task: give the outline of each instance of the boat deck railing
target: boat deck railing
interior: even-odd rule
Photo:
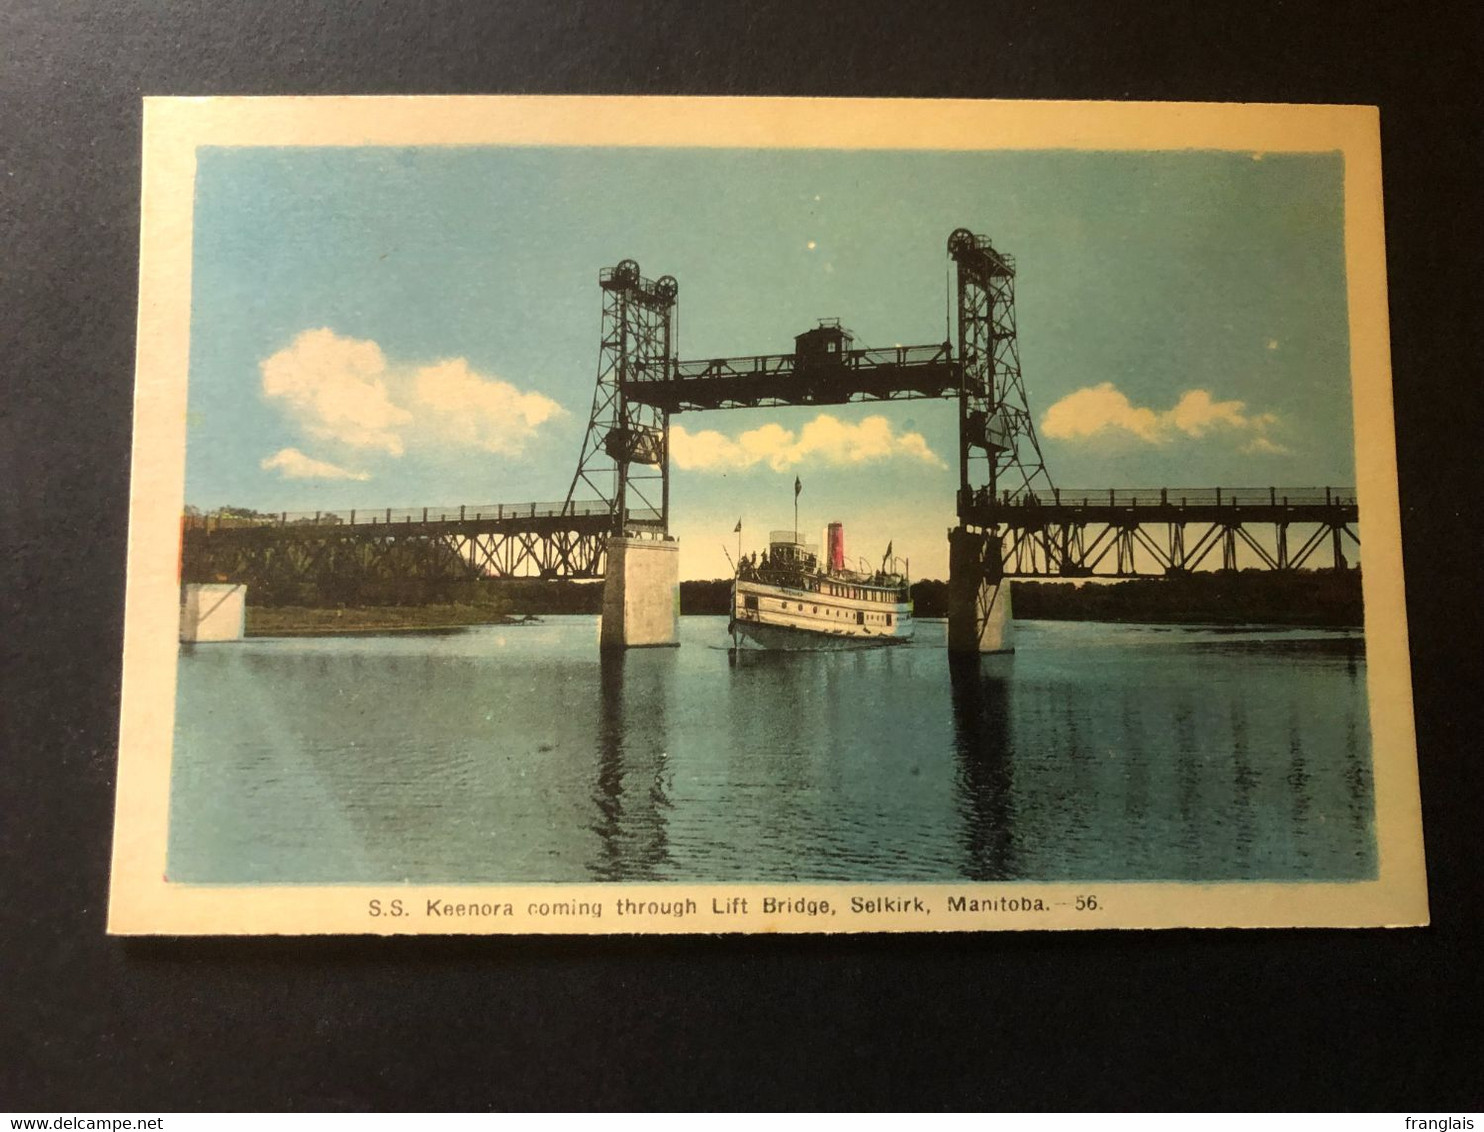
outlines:
[[[823,576],[788,567],[751,566],[744,564],[737,572],[736,579],[813,593],[822,592],[821,587],[831,580],[842,586],[853,587],[879,594],[897,597],[904,594],[908,586],[904,578],[887,575],[869,575],[861,576],[843,575]]]

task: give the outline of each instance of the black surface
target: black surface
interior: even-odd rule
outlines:
[[[699,1107],[1349,1107],[1443,1111],[1480,1105],[1479,644],[1477,395],[1479,86],[1470,67],[1480,33],[1470,5],[965,5],[961,13],[930,3],[815,9],[787,2],[695,10],[688,4],[313,5],[298,3],[12,3],[0,10],[0,378],[0,491],[4,570],[3,797],[0,830],[0,1109]],[[1423,931],[1190,933],[826,939],[118,941],[103,936],[115,753],[137,259],[141,95],[404,92],[835,94],[1359,102],[1381,104],[1404,530],[1434,926]]]

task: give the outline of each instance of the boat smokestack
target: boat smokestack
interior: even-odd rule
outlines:
[[[832,571],[843,571],[845,564],[845,545],[843,524],[839,522],[831,522],[828,526],[827,549],[827,556],[828,568]]]

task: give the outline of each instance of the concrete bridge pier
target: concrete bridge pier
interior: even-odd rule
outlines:
[[[662,540],[625,536],[608,538],[600,635],[600,646],[604,649],[664,646],[679,646],[679,611],[678,542],[667,537]]]
[[[950,571],[948,601],[948,650],[955,654],[989,654],[1014,652],[1010,581],[1003,576],[1000,537],[958,526],[949,532],[950,552]]]
[[[246,586],[238,584],[186,584],[181,587],[181,603],[179,640],[184,643],[241,640],[245,635],[245,618]]]

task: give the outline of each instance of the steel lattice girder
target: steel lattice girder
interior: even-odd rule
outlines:
[[[563,518],[476,519],[396,525],[231,528],[213,531],[187,530],[183,543],[182,579],[189,582],[208,582],[220,578],[260,585],[274,581],[308,582],[328,578],[505,578],[530,577],[601,578],[606,539],[606,515]]]
[[[1360,546],[1360,537],[1352,527],[1354,508],[1337,508],[1334,516],[1291,519],[1227,515],[1218,520],[1166,516],[1134,519],[1073,518],[1045,516],[1034,522],[1007,523],[1004,541],[1004,574],[1016,577],[1154,576],[1198,570],[1221,550],[1221,569],[1236,569],[1241,546],[1250,551],[1252,567],[1272,571],[1298,570],[1321,560],[1320,549],[1328,540],[1331,550],[1330,568],[1344,567],[1343,546]],[[1297,552],[1289,553],[1290,527],[1306,534]]]

